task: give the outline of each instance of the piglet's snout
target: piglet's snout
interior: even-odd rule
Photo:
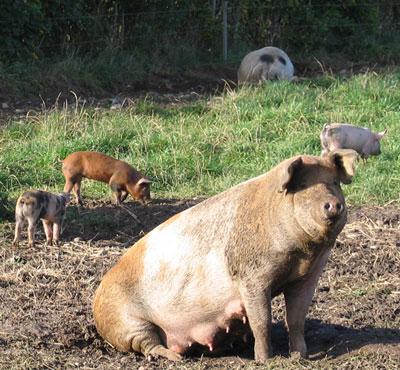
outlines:
[[[343,212],[344,208],[344,204],[336,198],[332,198],[324,203],[323,206],[323,210],[327,218],[332,219],[339,217]]]

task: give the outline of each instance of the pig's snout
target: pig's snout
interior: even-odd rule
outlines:
[[[344,209],[344,206],[342,202],[337,199],[331,199],[323,204],[323,210],[325,214],[328,219],[333,219],[339,217],[342,213]]]

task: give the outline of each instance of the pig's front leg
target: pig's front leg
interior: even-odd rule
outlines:
[[[36,222],[37,220],[31,217],[29,217],[28,220],[28,247],[33,247],[34,245],[34,237],[36,225]]]
[[[124,190],[124,191],[121,192],[121,203],[125,201],[125,200],[129,194],[128,192]]]
[[[42,222],[44,229],[46,237],[46,243],[47,245],[51,245],[53,240],[53,233],[52,226],[52,222],[47,220],[42,219]]]
[[[123,196],[122,189],[121,185],[117,183],[112,182],[112,177],[109,183],[113,193],[114,194],[115,204],[119,205],[123,202],[122,197]],[[125,196],[124,200],[126,198]]]
[[[251,285],[247,284],[243,285],[240,290],[250,327],[253,333],[255,341],[254,349],[255,361],[265,363],[272,355],[271,340],[271,328],[272,324],[271,311],[271,292],[270,288],[264,289],[254,286],[253,283]]]
[[[59,241],[62,228],[62,220],[58,220],[53,223],[53,228],[54,242],[57,247],[59,245]]]
[[[316,261],[310,275],[305,280],[301,280],[296,283],[292,284],[288,287],[284,288],[284,294],[286,306],[286,324],[289,334],[289,343],[290,353],[292,357],[307,357],[307,349],[304,337],[304,327],[306,315],[311,302],[320,276],[329,256],[330,249],[323,252]]]

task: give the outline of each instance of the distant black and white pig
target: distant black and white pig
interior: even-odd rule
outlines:
[[[18,199],[17,201],[15,213],[16,222],[15,231],[15,237],[13,242],[13,246],[18,246],[22,229],[26,221],[28,222],[28,246],[31,247],[34,245],[34,236],[36,225],[39,219],[41,218],[46,236],[46,243],[51,244],[54,240],[54,244],[58,244],[63,222],[64,221],[66,206],[69,201],[70,197],[68,193],[54,194],[46,191],[38,190],[24,192]]]
[[[117,264],[106,273],[95,294],[93,308],[95,324],[100,335],[110,344],[122,351],[134,350],[148,356],[161,356],[173,360],[179,360],[192,344],[202,345],[205,350],[213,351],[235,334],[235,328],[242,331],[250,327],[255,339],[255,360],[265,362],[271,355],[271,298],[283,292],[286,303],[286,323],[289,331],[290,351],[297,356],[307,356],[304,329],[305,318],[318,281],[337,236],[346,223],[347,211],[340,183],[350,183],[354,173],[354,164],[358,154],[352,150],[341,150],[324,157],[301,155],[284,161],[265,174],[242,183],[172,217],[141,239],[125,253]]]
[[[322,151],[321,155],[324,155],[331,151],[338,149],[352,149],[358,152],[362,158],[366,159],[369,155],[378,155],[381,153],[380,142],[386,133],[387,130],[377,133],[372,132],[370,129],[364,127],[360,127],[345,123],[335,123],[331,124],[325,125],[320,135]]]
[[[247,83],[256,83],[268,80],[293,80],[294,68],[289,56],[281,49],[274,47],[265,47],[248,53],[243,59],[238,70],[238,83],[239,85]]]

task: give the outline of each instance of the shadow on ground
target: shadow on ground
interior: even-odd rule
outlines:
[[[111,201],[97,202],[89,201],[82,207],[72,204],[68,207],[63,237],[66,242],[78,238],[85,241],[99,241],[104,240],[108,241],[113,240],[117,242],[129,243],[135,241],[174,215],[199,203],[202,199],[197,199],[184,200],[172,199],[154,199],[149,205],[142,205],[136,202],[130,201],[124,203],[120,206],[115,205]]]
[[[305,335],[308,351],[309,360],[320,360],[324,358],[336,358],[358,350],[366,346],[374,345],[386,345],[391,344],[396,345],[400,345],[400,329],[395,329],[368,327],[357,329],[350,328],[340,325],[331,324],[316,319],[306,320]],[[236,356],[244,359],[253,360],[254,356],[253,345],[254,347],[254,339],[249,331],[245,336],[238,336],[234,341],[232,346],[227,346],[218,350],[211,352],[204,346],[200,346],[192,350],[187,356],[194,359],[200,357],[205,354],[209,358]],[[274,323],[272,329],[272,336],[273,356],[289,357],[289,338],[284,323],[281,321]]]

